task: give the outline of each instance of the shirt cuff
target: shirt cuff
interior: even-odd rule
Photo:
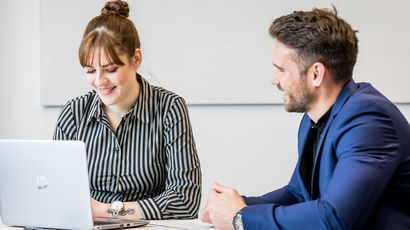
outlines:
[[[136,201],[136,202],[139,207],[144,218],[148,220],[153,219],[162,219],[162,216],[160,211],[157,205],[152,198],[150,198],[148,199],[140,200]]]

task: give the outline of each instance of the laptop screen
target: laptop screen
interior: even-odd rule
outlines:
[[[0,206],[3,224],[13,226],[20,226],[73,229],[92,229],[93,225],[86,154],[85,143],[78,141],[56,141],[34,140],[0,140]],[[145,221],[139,221],[131,226],[141,225]],[[106,229],[115,223],[111,222],[102,229]],[[128,221],[124,227],[132,225]]]

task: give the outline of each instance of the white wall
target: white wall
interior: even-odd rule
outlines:
[[[245,105],[243,106],[190,106],[189,109],[198,151],[202,166],[203,178],[204,200],[213,181],[218,181],[224,184],[237,188],[240,193],[253,194],[260,194],[279,187],[288,182],[297,159],[296,146],[296,138],[300,114],[292,114],[286,113],[281,105]],[[37,0],[17,0],[11,1],[1,0],[0,19],[0,138],[51,139],[54,127],[60,108],[43,108],[40,103],[39,32],[39,5]],[[408,119],[410,119],[410,104],[398,106]],[[269,84],[269,80],[267,75],[266,84]],[[271,88],[276,91],[276,86]]]

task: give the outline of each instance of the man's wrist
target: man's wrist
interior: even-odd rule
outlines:
[[[243,210],[247,207],[246,206],[244,207],[236,213],[232,221],[233,226],[235,230],[244,230],[242,219],[242,214]]]

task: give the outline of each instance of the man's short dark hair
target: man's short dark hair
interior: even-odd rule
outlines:
[[[358,51],[358,40],[356,36],[357,31],[352,29],[350,25],[338,16],[336,8],[333,5],[333,11],[328,9],[319,9],[315,8],[311,11],[295,11],[291,14],[280,17],[275,20],[270,27],[269,32],[273,38],[290,48],[295,50],[295,57],[301,74],[305,75],[313,63],[318,62],[323,63],[330,73],[335,83],[345,83],[351,79],[354,66],[355,65]]]

